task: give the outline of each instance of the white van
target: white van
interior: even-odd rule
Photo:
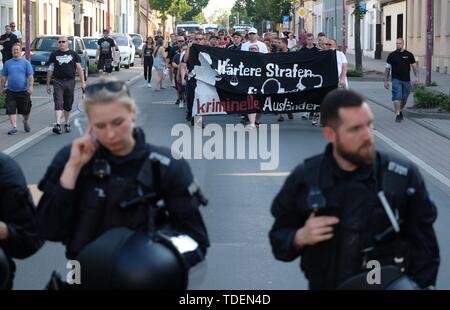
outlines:
[[[181,22],[176,25],[176,32],[177,34],[184,31],[187,34],[195,32],[195,31],[200,29],[204,29],[201,23],[195,22]]]

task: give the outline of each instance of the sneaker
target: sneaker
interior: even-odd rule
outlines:
[[[294,117],[293,113],[288,113],[288,119],[290,120],[294,119]]]
[[[151,83],[147,83],[147,87],[150,88],[151,88]]]
[[[66,133],[70,133],[71,132],[71,128],[70,124],[65,124],[64,127]]]
[[[284,121],[284,117],[281,115],[279,115],[277,121],[280,122]]]
[[[400,123],[402,120],[402,118],[400,114],[397,114],[395,120],[396,122]]]
[[[56,134],[60,134],[62,133],[61,126],[60,124],[57,124],[53,127],[52,131]]]
[[[184,102],[181,101],[179,104],[179,108],[184,108],[185,105]]]
[[[23,122],[24,126],[24,131],[28,133],[29,133],[31,129],[29,124],[28,122],[24,120]]]
[[[404,120],[404,117],[402,112],[400,110],[399,116],[400,114],[401,120]]]
[[[315,126],[319,126],[319,118],[315,117],[312,121],[312,125]]]
[[[18,133],[18,131],[16,127],[13,127],[9,132],[8,130],[8,135],[14,135]]]
[[[177,106],[180,102],[180,99],[177,99],[175,103]]]

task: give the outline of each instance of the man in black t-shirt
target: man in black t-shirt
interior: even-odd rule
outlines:
[[[55,110],[56,123],[52,131],[57,134],[62,134],[61,123],[62,113],[64,109],[64,112],[65,123],[64,128],[67,133],[71,131],[69,120],[74,99],[75,81],[75,73],[77,71],[81,81],[81,88],[84,92],[85,85],[83,68],[81,66],[81,60],[78,54],[69,48],[69,42],[67,36],[61,36],[58,40],[59,49],[55,51],[50,55],[49,62],[50,64],[47,75],[47,93],[51,95],[51,90],[50,83],[53,76],[53,79]]]
[[[299,50],[302,51],[320,51],[314,43],[314,37],[312,33],[308,33],[306,36],[306,44]]]
[[[0,44],[4,46],[1,52],[2,54],[2,60],[3,64],[8,60],[13,58],[12,53],[12,48],[16,43],[20,43],[16,35],[11,32],[11,28],[8,24],[5,27],[5,33],[1,36],[0,37]]]
[[[385,74],[384,85],[385,89],[389,89],[389,83],[388,81],[390,72],[392,69],[392,99],[395,109],[396,116],[395,121],[400,123],[403,119],[403,115],[402,111],[406,104],[411,89],[410,74],[410,69],[412,66],[416,78],[415,83],[416,85],[420,83],[417,64],[416,63],[414,55],[410,52],[404,49],[404,41],[402,38],[398,38],[396,42],[396,51],[390,53],[387,59]]]
[[[98,46],[96,54],[96,60],[98,69],[101,75],[106,72],[110,75],[112,71],[112,63],[114,60],[115,43],[113,39],[109,37],[109,31],[105,28],[103,32],[103,37],[98,40]]]

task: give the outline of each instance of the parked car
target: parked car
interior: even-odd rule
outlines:
[[[134,66],[135,56],[135,48],[132,42],[132,41],[131,37],[127,34],[121,33],[117,34],[113,34],[109,37],[112,37],[115,41],[116,42],[120,52],[120,66],[122,66],[123,65],[127,70],[130,66]]]
[[[83,37],[82,39],[87,49],[89,57],[89,61],[90,65],[95,63],[96,53],[98,46],[97,41],[98,43],[99,38],[93,37]],[[119,71],[120,69],[120,52],[116,41],[115,43],[115,61],[113,64],[115,71]]]
[[[41,83],[46,81],[50,54],[54,51],[59,49],[58,44],[59,36],[45,35],[34,38],[30,46],[31,56],[30,62],[33,68],[35,80]],[[88,76],[89,57],[88,52],[82,39],[77,36],[68,36],[69,48],[75,51],[80,56],[85,80],[87,80]]]
[[[129,34],[132,39],[133,44],[135,47],[136,51],[136,55],[142,58],[142,52],[144,44],[144,41],[141,35],[139,34]]]

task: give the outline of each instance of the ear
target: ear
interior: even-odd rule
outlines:
[[[323,130],[324,137],[331,143],[334,144],[336,140],[336,134],[335,130],[331,127],[324,127]]]

